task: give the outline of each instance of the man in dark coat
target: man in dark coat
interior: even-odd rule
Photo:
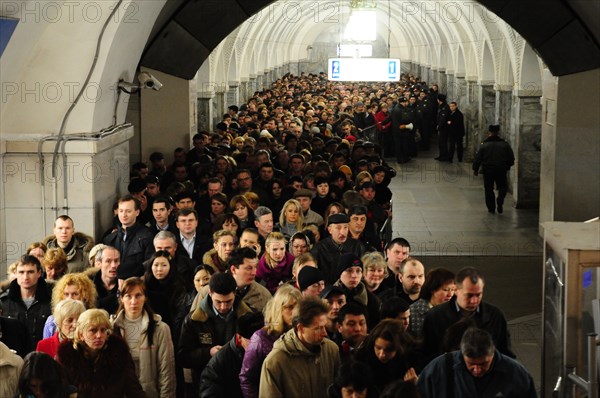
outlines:
[[[498,213],[502,213],[504,200],[508,189],[507,172],[514,164],[514,154],[509,144],[498,136],[500,128],[498,125],[489,125],[488,138],[482,142],[474,160],[472,168],[476,177],[478,175],[480,167],[482,167],[484,178],[485,199],[487,208],[490,213],[495,213],[496,207],[497,206]],[[494,182],[498,190],[498,197],[495,199],[494,188]]]
[[[38,259],[34,256],[28,255],[24,255],[19,259],[16,269],[17,278],[11,282],[9,290],[4,293],[0,297],[0,307],[1,315],[5,317],[17,319],[25,325],[27,329],[30,344],[29,349],[34,349],[37,345],[38,341],[42,339],[44,325],[48,316],[52,314],[50,292],[42,275],[42,267]]]
[[[237,331],[235,335],[215,356],[211,358],[201,375],[201,386],[200,397],[214,397],[243,398],[243,396],[240,385],[239,376],[245,351],[249,345],[251,336],[265,324],[261,313],[249,313],[241,317],[237,321]]]
[[[391,132],[394,140],[396,158],[398,163],[407,163],[410,159],[411,144],[410,140],[412,136],[411,132],[414,128],[415,118],[414,110],[408,107],[408,98],[403,96],[399,100],[400,104],[396,105],[390,112],[390,118],[392,122],[392,128]],[[380,123],[383,125],[386,124],[389,120],[387,119]]]
[[[129,194],[119,199],[118,204],[118,214],[119,224],[116,229],[109,234],[104,238],[103,243],[117,249],[120,254],[120,265],[118,269],[118,278],[123,280],[134,276],[141,277],[144,273],[143,262],[150,257],[153,252],[152,241],[153,236],[148,228],[138,222],[137,219],[140,213],[140,204],[138,200]]]
[[[209,284],[209,293],[192,312],[187,315],[183,323],[177,354],[178,359],[182,367],[191,368],[195,386],[194,390],[199,392],[200,382],[200,375],[211,358],[215,356],[235,335],[237,326],[237,319],[252,311],[245,303],[235,297],[235,293],[237,285],[233,276],[228,273],[217,273],[211,277]]]
[[[339,262],[341,255],[345,253],[352,253],[360,257],[365,252],[365,248],[362,242],[349,238],[349,217],[344,213],[338,213],[329,217],[327,228],[330,236],[319,241],[312,249],[312,253],[324,275],[326,284],[333,284],[337,279],[336,268]]]
[[[463,334],[460,344],[460,351],[455,351],[440,356],[430,363],[420,374],[418,380],[418,387],[423,397],[428,398],[467,397],[511,397],[536,398],[537,394],[532,377],[520,363],[498,351],[494,345],[491,334],[482,329],[470,328]]]
[[[483,275],[477,269],[470,267],[465,267],[456,274],[455,282],[457,287],[456,294],[450,301],[434,307],[426,314],[423,326],[423,346],[425,355],[424,360],[429,361],[442,353],[442,344],[447,329],[464,318],[471,318],[478,327],[487,331],[492,335],[496,348],[505,355],[514,358],[514,354],[510,348],[510,336],[504,315],[500,309],[488,303],[482,301],[484,285]]]
[[[440,93],[437,98],[438,107],[437,114],[437,121],[436,128],[438,132],[438,139],[439,155],[434,159],[441,161],[448,161],[448,120],[450,113],[450,109],[446,101],[446,96]]]
[[[464,119],[462,112],[458,109],[456,101],[449,104],[450,114],[447,121],[448,127],[448,160],[451,164],[453,160],[455,150],[456,150],[458,162],[462,162],[463,158],[463,138],[465,134]]]

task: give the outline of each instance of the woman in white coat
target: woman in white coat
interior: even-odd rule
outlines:
[[[176,394],[176,386],[174,352],[170,329],[167,324],[161,321],[161,317],[153,312],[147,303],[145,284],[140,278],[133,277],[124,281],[119,293],[120,306],[116,317],[113,323],[114,332],[121,335],[127,342],[136,367],[136,373],[143,389],[149,398],[155,397],[166,398],[174,398]]]

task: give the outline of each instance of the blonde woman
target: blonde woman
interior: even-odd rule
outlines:
[[[355,189],[360,191],[360,187],[366,182],[373,182],[373,178],[369,171],[362,171],[357,174],[357,175],[355,179]]]
[[[292,313],[295,306],[302,296],[300,292],[291,285],[284,285],[279,288],[274,296],[266,305],[263,312],[265,317],[265,326],[254,334],[250,339],[250,343],[245,352],[240,375],[240,384],[245,398],[253,398],[258,397],[260,376],[262,364],[273,347],[274,342],[284,333],[292,327]]]
[[[121,397],[126,396],[130,398],[147,397],[137,379],[135,366],[126,342],[120,337],[112,333],[112,327],[106,310],[90,309],[82,313],[79,318],[73,341],[63,341],[58,348],[57,360],[62,365],[68,383],[76,387],[79,396],[90,398]]]
[[[259,261],[256,276],[258,278],[265,282],[266,287],[273,295],[281,284],[290,281],[292,277],[292,270],[294,258],[286,249],[286,240],[284,235],[279,232],[272,232],[267,236],[265,244],[265,253]]]
[[[381,253],[375,251],[364,254],[361,259],[363,263],[363,281],[368,290],[376,295],[381,294],[384,289],[381,288],[381,284],[388,274],[387,268],[387,262]]]
[[[285,202],[280,213],[278,226],[281,233],[288,239],[296,233],[302,230],[304,222],[304,216],[299,202],[295,199],[290,199]]]
[[[60,343],[65,340],[71,340],[73,339],[77,321],[79,317],[86,309],[82,301],[70,299],[66,299],[59,302],[56,306],[53,313],[55,324],[57,328],[57,332],[52,336],[39,341],[37,345],[36,351],[45,352],[53,358],[55,358]]]
[[[52,291],[52,297],[51,301],[52,307],[55,309],[59,302],[65,299],[69,299],[78,300],[82,302],[86,309],[96,308],[97,292],[95,286],[89,277],[84,273],[70,273],[61,278],[55,285]],[[50,315],[46,321],[43,332],[43,338],[45,339],[53,336],[57,330],[57,325],[53,315]]]

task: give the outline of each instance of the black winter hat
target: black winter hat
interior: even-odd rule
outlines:
[[[362,269],[363,268],[363,264],[360,258],[356,255],[352,253],[345,253],[340,257],[338,265],[336,269],[336,279],[339,279],[340,275],[346,270],[351,267],[358,266]]]
[[[323,274],[321,270],[315,267],[309,266],[305,266],[301,268],[298,274],[298,285],[301,291],[303,291],[313,284],[324,280]]]

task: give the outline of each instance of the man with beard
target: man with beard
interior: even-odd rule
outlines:
[[[409,257],[402,261],[398,274],[398,281],[393,289],[390,289],[382,294],[381,298],[385,301],[386,298],[393,297],[400,297],[410,305],[418,300],[420,296],[421,289],[425,281],[425,269],[423,264],[419,260]]]

